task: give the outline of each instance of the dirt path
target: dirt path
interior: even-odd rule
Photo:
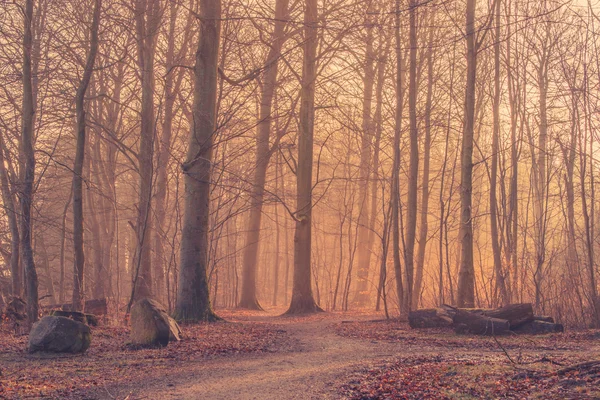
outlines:
[[[187,364],[184,369],[150,381],[133,383],[131,387],[124,387],[108,390],[105,398],[154,399],[310,399],[338,398],[334,390],[335,383],[357,366],[373,361],[391,358],[401,350],[401,344],[344,338],[336,334],[333,325],[340,322],[340,318],[329,318],[318,321],[299,321],[289,322],[284,319],[268,318],[252,318],[255,321],[267,321],[286,331],[293,343],[291,347],[280,352],[255,355],[245,355],[208,360]]]

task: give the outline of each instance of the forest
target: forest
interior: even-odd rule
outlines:
[[[0,398],[351,398],[355,399],[522,398],[600,398],[600,216],[600,21],[600,0],[0,0]]]

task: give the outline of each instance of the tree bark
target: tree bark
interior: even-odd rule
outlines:
[[[409,74],[409,110],[410,132],[410,153],[408,187],[407,210],[407,219],[405,237],[405,267],[406,287],[404,305],[406,312],[412,310],[414,271],[414,251],[416,235],[417,209],[417,201],[419,166],[419,156],[417,114],[417,13],[417,0],[410,0],[410,51]]]
[[[185,184],[184,199],[185,203],[184,218],[181,242],[181,256],[178,293],[175,314],[177,319],[187,321],[212,321],[219,318],[214,314],[210,301],[207,274],[209,243],[209,225],[210,203],[211,171],[213,143],[216,127],[217,71],[219,52],[221,17],[221,0],[199,0],[201,13],[198,45],[194,70],[194,86],[193,121],[186,160],[182,166]]]
[[[400,17],[400,0],[396,0],[395,7],[395,24],[396,80],[396,99],[395,122],[394,138],[391,197],[392,219],[392,242],[394,266],[397,293],[399,305],[402,311],[402,303],[404,296],[402,273],[400,257],[400,234],[399,219],[400,189],[399,185],[400,163],[400,147],[402,128],[404,71],[403,68]]]
[[[467,0],[466,21],[467,63],[467,77],[465,95],[463,136],[461,155],[461,214],[459,238],[461,242],[461,255],[457,303],[459,307],[473,307],[475,302],[475,291],[473,255],[472,197],[472,186],[474,127],[475,107],[476,59],[475,26],[475,10],[476,0]]]
[[[18,222],[18,213],[15,207],[15,200],[11,188],[7,170],[6,170],[4,153],[6,148],[3,137],[0,132],[0,187],[2,195],[2,201],[5,209],[9,227],[11,240],[10,270],[11,272],[11,294],[15,297],[21,297],[23,290],[23,274],[19,254],[20,240]]]
[[[292,298],[287,314],[293,314],[308,313],[322,311],[313,298],[311,282],[311,234],[312,212],[312,178],[314,122],[315,110],[314,102],[317,73],[316,63],[318,39],[318,17],[317,0],[307,0],[305,5],[304,20],[305,41],[303,47],[303,64],[301,98],[299,118],[298,148],[297,183],[296,223],[294,239],[294,265]]]
[[[427,67],[428,71],[427,90],[425,110],[425,137],[423,143],[423,163],[422,186],[422,192],[420,216],[420,226],[414,285],[412,305],[416,308],[418,308],[421,295],[427,242],[428,230],[429,197],[430,193],[430,165],[431,143],[431,121],[433,94],[433,83],[434,79],[433,63],[434,34],[435,11],[431,9],[429,17],[429,47],[427,50]]]
[[[102,0],[95,0],[92,24],[90,30],[90,46],[85,65],[82,79],[78,87],[75,99],[76,109],[77,136],[76,151],[73,172],[73,179],[72,184],[73,190],[73,221],[74,259],[74,273],[72,303],[75,311],[81,311],[83,307],[84,289],[84,267],[85,263],[84,248],[83,203],[83,193],[82,189],[83,181],[83,169],[85,152],[86,132],[86,122],[85,97],[93,72],[96,56],[98,49],[98,34],[102,4]]]
[[[24,10],[23,66],[23,72],[22,133],[20,143],[20,160],[22,168],[20,172],[20,189],[19,193],[21,217],[21,236],[20,240],[22,261],[24,265],[28,322],[29,328],[38,318],[38,280],[32,246],[32,232],[31,211],[33,200],[33,190],[35,171],[34,134],[34,124],[35,106],[33,94],[32,75],[32,50],[33,34],[32,30],[33,8],[33,0],[26,0]]]
[[[138,44],[138,64],[140,69],[141,87],[141,111],[140,142],[138,155],[140,182],[139,186],[136,223],[137,245],[134,266],[134,286],[132,297],[135,300],[151,296],[153,292],[151,247],[152,217],[151,218],[154,168],[153,164],[155,132],[154,97],[155,86],[154,77],[154,67],[155,51],[159,28],[161,20],[160,0],[137,0],[135,4],[137,38]]]
[[[272,153],[269,143],[272,123],[273,99],[275,94],[277,81],[279,60],[285,39],[284,31],[286,24],[285,20],[288,12],[288,0],[277,0],[276,5],[274,30],[272,34],[270,50],[267,57],[263,85],[260,102],[259,121],[257,128],[256,153],[253,188],[243,261],[242,292],[239,307],[248,309],[263,310],[257,299],[256,288],[256,279],[263,203],[267,170]]]
[[[491,165],[490,188],[490,224],[494,266],[496,281],[496,287],[500,293],[500,297],[503,305],[509,304],[510,300],[508,293],[504,271],[502,264],[498,224],[497,197],[497,185],[498,163],[500,148],[499,142],[500,134],[500,99],[501,95],[500,78],[500,46],[501,42],[500,35],[500,14],[501,0],[496,0],[495,15],[494,65],[494,86],[493,109],[493,127],[492,146]]]
[[[369,0],[365,18],[366,42],[363,91],[361,139],[358,193],[359,204],[358,225],[358,261],[356,289],[354,301],[358,306],[365,306],[369,299],[369,278],[371,251],[369,244],[369,214],[368,201],[369,181],[371,174],[371,162],[373,131],[373,121],[371,113],[375,75],[375,56],[373,48],[373,29],[374,21],[373,0]]]

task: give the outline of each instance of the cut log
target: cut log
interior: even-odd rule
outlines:
[[[99,316],[104,316],[108,314],[107,299],[103,298],[101,299],[93,299],[85,301],[84,305],[84,309],[85,313],[94,315]],[[65,304],[59,304],[51,305],[43,307],[45,309],[55,310],[56,309],[66,311],[73,311],[73,307],[71,303]]]
[[[549,316],[535,316],[534,319],[535,321],[539,321],[551,323],[555,323],[555,321],[553,317]]]
[[[409,326],[412,328],[445,328],[450,327],[452,323],[452,319],[445,318],[444,316],[438,314],[438,309],[420,309],[422,310],[411,311],[408,318],[409,322]]]
[[[496,309],[483,311],[483,315],[494,318],[508,320],[510,324],[510,328],[514,330],[516,328],[534,320],[534,315],[533,308],[531,303],[519,303],[517,304],[512,304]]]
[[[564,327],[562,324],[558,324],[547,322],[542,321],[534,320],[523,325],[516,329],[515,328],[515,332],[526,334],[542,334],[557,333],[564,332]]]
[[[456,333],[470,333],[480,335],[500,335],[508,333],[510,330],[510,324],[508,320],[489,317],[484,315],[463,311],[458,309],[453,319]]]
[[[69,318],[82,323],[86,324],[90,326],[98,326],[98,319],[95,315],[78,312],[72,311],[56,310],[52,310],[48,315],[55,316],[59,316]]]

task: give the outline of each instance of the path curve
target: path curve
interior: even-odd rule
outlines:
[[[296,343],[293,348],[282,352],[244,355],[193,362],[187,365],[183,369],[151,381],[138,382],[128,388],[124,387],[119,388],[118,395],[105,398],[151,399],[279,399],[327,399],[340,398],[335,390],[341,379],[359,366],[363,367],[367,363],[393,358],[401,348],[401,344],[356,339],[341,337],[335,333],[335,324],[341,321],[337,318],[329,318],[317,321],[308,321],[296,320],[289,322],[284,318],[258,317],[250,320],[268,322],[287,332],[290,339]]]

